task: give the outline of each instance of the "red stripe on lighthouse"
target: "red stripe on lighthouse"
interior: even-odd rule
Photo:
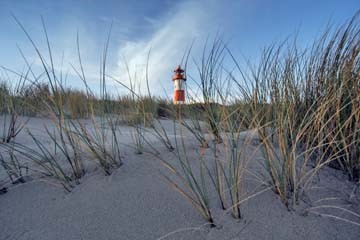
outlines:
[[[174,101],[178,102],[179,101],[185,101],[185,94],[184,90],[175,90],[174,93]]]

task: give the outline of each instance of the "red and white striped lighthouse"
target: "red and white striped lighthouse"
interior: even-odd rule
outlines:
[[[174,71],[173,81],[174,83],[174,90],[173,103],[176,104],[181,104],[185,102],[185,83],[186,79],[184,76],[184,71],[185,70],[181,69],[180,64]]]

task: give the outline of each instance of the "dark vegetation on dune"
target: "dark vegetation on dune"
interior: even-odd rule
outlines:
[[[118,128],[119,123],[131,125],[134,130],[134,148],[138,154],[152,154],[158,150],[149,148],[145,133],[150,131],[178,160],[179,166],[172,165],[160,155],[159,159],[173,174],[174,179],[166,176],[166,180],[192,204],[207,221],[214,225],[204,177],[212,183],[217,193],[222,209],[231,211],[235,218],[241,218],[241,194],[245,171],[244,152],[239,141],[241,132],[248,129],[256,129],[265,161],[265,167],[270,179],[267,186],[275,192],[281,201],[289,210],[298,203],[310,187],[314,176],[326,165],[342,170],[350,180],[359,185],[360,177],[360,32],[359,13],[348,22],[337,28],[329,28],[309,48],[301,48],[295,43],[290,41],[274,44],[262,51],[260,61],[255,65],[242,66],[222,40],[218,37],[210,44],[206,44],[202,58],[196,64],[198,75],[192,77],[193,85],[199,87],[201,98],[188,91],[188,97],[196,103],[178,106],[172,104],[170,100],[154,97],[150,91],[142,95],[137,92],[137,83],[130,80],[130,86],[123,87],[129,91],[128,95],[115,96],[109,94],[106,87],[109,82],[123,84],[106,73],[106,59],[110,33],[103,50],[99,83],[101,94],[94,94],[88,86],[81,62],[81,45],[77,43],[79,60],[78,67],[74,69],[84,84],[84,90],[64,88],[62,75],[54,70],[50,42],[47,35],[48,53],[41,53],[20,22],[16,20],[25,33],[42,63],[44,72],[39,76],[34,75],[30,65],[25,73],[17,73],[16,85],[3,80],[0,85],[1,141],[0,162],[13,183],[22,178],[28,171],[18,158],[33,162],[44,175],[60,184],[70,191],[86,173],[81,156],[82,151],[89,152],[107,176],[123,164]],[[199,154],[201,174],[193,170],[185,149],[181,133],[175,131],[176,138],[170,140],[159,119],[170,119],[190,131],[199,143],[199,148],[214,150],[214,170],[209,168],[203,157]],[[17,133],[26,128],[26,121],[19,121],[19,116],[49,117],[55,126],[56,132],[45,129],[48,136],[58,148],[57,156],[35,136],[29,133],[38,149],[31,149],[16,142]],[[220,161],[216,152],[219,147],[225,148],[228,154]],[[71,171],[64,169],[57,159],[60,153]],[[225,59],[230,60],[236,67],[231,71],[224,66]],[[90,126],[82,125],[81,119],[92,119]]]

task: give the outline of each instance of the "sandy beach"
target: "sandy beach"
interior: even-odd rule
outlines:
[[[221,210],[212,185],[209,186],[216,227],[211,228],[182,196],[171,188],[164,180],[161,174],[171,174],[153,155],[145,153],[141,155],[135,154],[133,149],[126,147],[132,140],[130,127],[122,126],[121,131],[124,146],[122,154],[125,164],[114,171],[110,176],[106,176],[88,159],[89,170],[79,184],[69,194],[60,186],[56,186],[53,181],[46,178],[41,179],[28,177],[29,181],[23,184],[9,185],[8,193],[0,195],[0,205],[1,239],[87,239],[230,239],[360,239],[359,226],[327,217],[321,217],[306,210],[311,207],[329,205],[344,207],[350,206],[355,211],[359,211],[359,191],[350,199],[350,195],[355,185],[347,181],[340,171],[328,168],[320,172],[321,180],[315,182],[313,188],[318,190],[309,193],[309,203],[301,202],[295,211],[288,211],[274,192],[258,183],[253,177],[247,176],[247,183],[243,194],[252,193],[256,186],[258,195],[241,204],[243,219],[235,220],[229,211]],[[261,172],[261,153],[251,154],[257,146],[257,141],[248,141],[252,144],[247,144],[249,161],[248,168]],[[199,145],[193,137],[185,131],[186,145],[191,161],[197,161]],[[30,130],[42,135],[43,124],[49,124],[49,120],[32,118],[27,125]],[[151,143],[159,149],[163,158],[175,162],[173,155],[152,138]],[[18,137],[19,141],[31,145],[31,141],[24,130]],[[163,120],[170,137],[173,121]],[[323,213],[336,213],[336,208],[316,210]],[[244,140],[247,136],[256,137],[253,131],[242,132]],[[207,155],[211,156],[211,149],[207,149]],[[340,217],[353,217],[341,213]],[[1,177],[6,177],[3,171]]]

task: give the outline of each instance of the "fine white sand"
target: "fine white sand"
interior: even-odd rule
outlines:
[[[355,185],[347,180],[340,171],[326,168],[316,177],[313,187],[306,198],[292,211],[288,211],[273,191],[268,190],[252,177],[247,175],[243,194],[252,193],[256,187],[258,195],[243,203],[241,207],[243,218],[239,220],[234,219],[230,212],[222,211],[212,185],[208,185],[214,219],[217,227],[211,229],[190,203],[164,181],[160,174],[171,175],[154,156],[149,154],[137,155],[134,150],[124,145],[132,145],[131,128],[122,125],[121,130],[124,165],[113,172],[112,176],[105,176],[90,158],[86,175],[71,193],[67,193],[52,181],[47,179],[34,178],[24,184],[10,185],[8,193],[0,195],[0,240],[11,239],[43,240],[78,239],[90,240],[109,239],[259,239],[360,239],[360,226],[328,217],[321,217],[305,210],[310,206],[332,205],[346,208],[359,213],[360,190],[352,194]],[[263,160],[260,152],[253,154],[257,147],[256,135],[250,131],[242,133],[242,137],[252,136],[253,140],[246,144],[247,168],[263,176],[265,182],[269,179],[261,165]],[[196,165],[200,150],[199,143],[185,130],[184,136],[189,158]],[[27,125],[34,133],[45,136],[43,124],[51,125],[49,120],[33,118]],[[360,222],[360,218],[333,208],[320,208],[315,210],[324,214],[331,214],[354,221]],[[160,150],[162,158],[176,164],[173,153],[168,152],[154,137],[149,138],[153,146]],[[31,146],[31,140],[25,131],[18,136],[17,141]],[[173,121],[163,121],[163,122],[174,144]],[[1,168],[0,173],[0,181],[5,179],[6,175]],[[205,154],[211,159],[212,149],[207,149]],[[223,149],[219,156],[224,155]]]

